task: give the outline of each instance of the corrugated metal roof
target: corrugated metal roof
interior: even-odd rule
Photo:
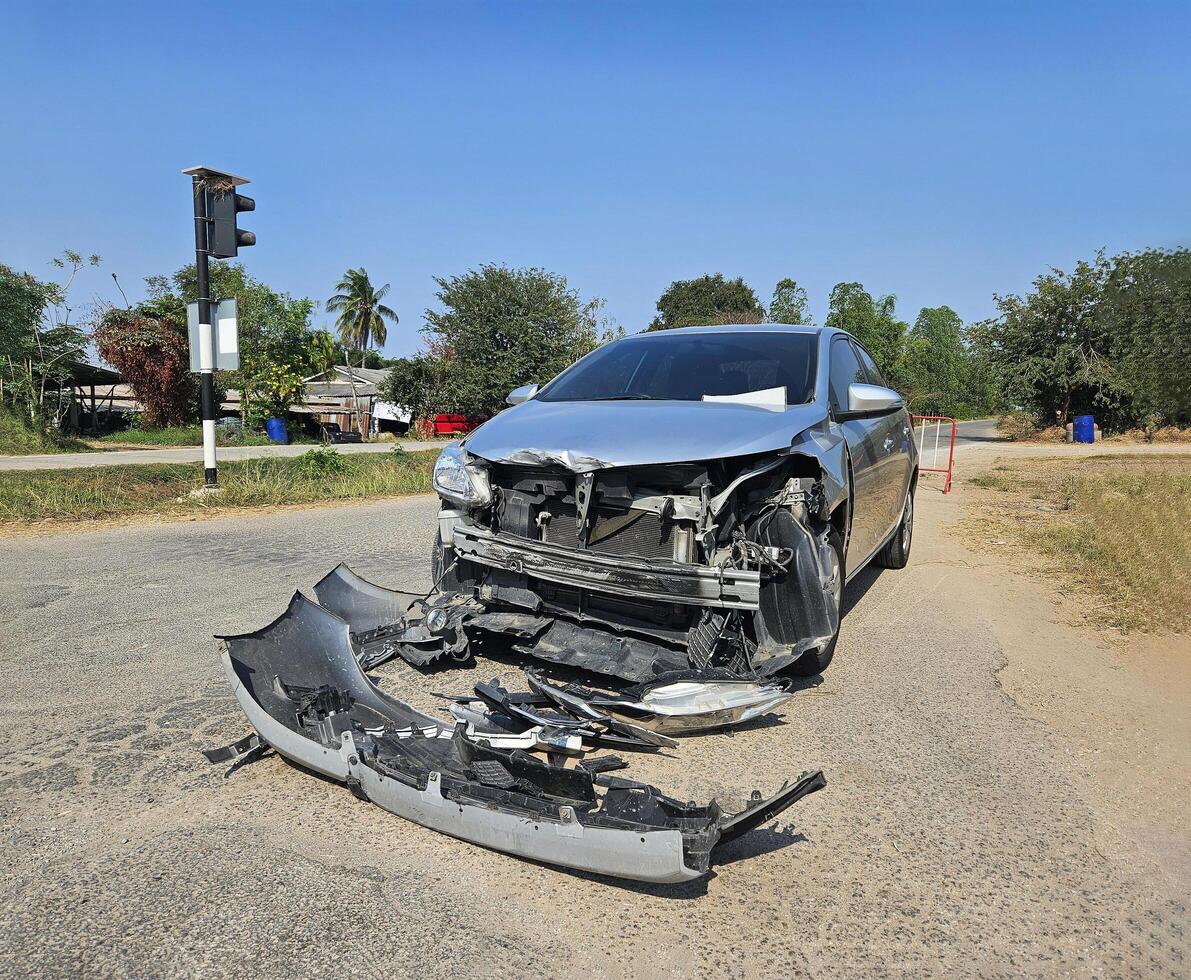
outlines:
[[[352,384],[346,382],[308,382],[305,387],[307,398],[330,397],[351,397],[353,393]],[[355,393],[357,397],[364,398],[374,397],[377,392],[377,385],[358,379],[355,386]]]
[[[353,366],[349,369],[346,365],[337,365],[327,371],[303,379],[308,383],[313,384],[334,383],[339,381],[350,383],[351,375],[354,375],[357,380],[357,384],[364,383],[378,384],[388,372],[387,368],[374,369]]]

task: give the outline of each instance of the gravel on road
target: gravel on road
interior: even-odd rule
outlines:
[[[914,555],[905,571],[865,571],[847,590],[848,613],[834,663],[820,682],[782,707],[782,722],[685,741],[670,754],[632,757],[630,774],[690,800],[715,796],[731,806],[806,769],[824,768],[830,785],[765,827],[734,843],[711,879],[682,886],[628,885],[518,860],[456,841],[403,821],[271,756],[236,770],[204,763],[199,748],[232,742],[248,728],[222,675],[212,635],[257,628],[281,612],[294,588],[307,588],[340,559],[376,582],[405,589],[427,588],[435,501],[429,498],[0,541],[6,736],[0,764],[0,975],[521,977],[526,976],[711,977],[761,975],[1186,975],[1187,883],[1164,876],[1144,853],[1112,849],[1111,815],[1089,802],[1068,739],[1008,698],[997,680],[1007,655],[964,593],[964,554],[941,527],[949,505],[935,490],[920,493]],[[429,692],[459,690],[514,667],[481,662],[474,668],[421,673],[399,662],[378,671],[386,689],[424,709],[443,711]]]

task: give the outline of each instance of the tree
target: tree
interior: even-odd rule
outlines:
[[[391,288],[388,283],[378,289],[373,286],[365,269],[348,269],[335,288],[340,291],[326,303],[327,312],[338,312],[337,322],[340,343],[346,347],[366,352],[374,341],[382,347],[387,337],[386,320],[398,323],[397,313],[380,302]],[[349,358],[347,363],[353,396],[353,407],[359,410],[356,392],[356,378]],[[365,435],[362,415],[356,414],[361,435]]]
[[[16,408],[29,422],[36,419],[37,362],[38,336],[41,331],[46,308],[55,296],[54,285],[41,281],[27,273],[19,273],[6,265],[0,264],[0,399]]]
[[[488,263],[457,277],[436,278],[441,309],[427,309],[422,332],[427,350],[413,357],[397,360],[380,388],[383,399],[409,407],[417,418],[440,412],[451,412],[473,417],[487,417],[501,410],[508,392],[525,383],[543,383],[614,334],[600,317],[603,300],[583,301],[563,277],[538,268],[513,269]]]
[[[978,383],[975,360],[966,343],[964,325],[958,314],[947,305],[934,308],[922,308],[906,340],[901,370],[902,390],[913,410],[918,414],[963,417],[987,409],[988,387]]]
[[[267,418],[278,412],[279,398],[276,380],[280,369],[286,377],[309,375],[318,372],[318,343],[309,327],[314,301],[277,291],[248,274],[239,263],[214,262],[210,268],[210,291],[213,298],[236,298],[241,369],[234,372],[217,372],[217,385],[240,389],[242,415],[246,424],[254,428],[260,428]],[[145,280],[151,299],[161,304],[159,311],[184,319],[186,304],[197,299],[196,269],[191,263],[170,276],[150,276]]]
[[[193,421],[197,413],[197,385],[190,371],[186,322],[176,316],[176,309],[158,300],[151,300],[133,309],[109,307],[99,318],[92,335],[100,356],[116,368],[132,389],[143,410],[144,423],[150,428],[178,425]]]
[[[327,311],[339,313],[335,324],[339,331],[339,342],[350,348],[361,351],[367,350],[374,341],[377,346],[383,346],[387,338],[386,321],[391,321],[395,326],[398,322],[398,315],[381,301],[389,291],[390,285],[386,284],[378,288],[373,287],[366,269],[348,269],[335,288],[339,291],[326,304]]]
[[[313,374],[321,374],[328,371],[335,365],[344,359],[344,349],[328,330],[321,329],[311,331],[307,345],[309,366]]]
[[[793,325],[802,324],[812,324],[812,319],[806,312],[808,299],[806,290],[790,278],[784,278],[776,284],[767,317],[768,322]]]
[[[687,281],[674,281],[657,300],[658,314],[648,327],[649,331],[694,325],[741,324],[761,323],[765,316],[765,310],[752,288],[740,278],[728,281],[719,273]]]
[[[907,324],[896,317],[896,296],[888,295],[875,299],[859,282],[838,283],[830,294],[828,315],[825,321],[826,326],[844,330],[854,335],[869,352],[884,375],[895,387],[899,384],[901,363]]]
[[[1097,412],[1109,422],[1128,414],[1129,395],[1122,376],[1114,364],[1114,339],[1102,314],[1102,302],[1111,267],[1101,252],[1090,262],[1080,261],[1070,275],[1055,269],[1034,279],[1034,291],[1024,297],[1013,295],[993,297],[1001,315],[972,327],[973,344],[994,372],[1008,402],[1031,408],[1046,424],[1064,424],[1076,414]]]
[[[961,393],[966,374],[965,351],[963,339],[963,321],[950,307],[922,308],[909,332],[904,351],[903,381],[913,396],[914,408],[924,414],[950,414],[943,404]]]
[[[20,273],[0,264],[0,397],[15,408],[28,423],[36,427],[56,420],[56,414],[47,400],[47,393],[53,391],[58,397],[63,382],[69,378],[71,363],[85,358],[86,334],[71,318],[73,311],[67,303],[70,288],[78,272],[85,266],[97,266],[102,261],[98,255],[84,256],[71,250],[65,250],[62,256],[51,259],[51,264],[66,273],[62,283],[43,282],[26,273]]]
[[[1183,249],[1174,251],[1154,250],[1114,257],[1105,285],[1101,314],[1103,331],[1113,339],[1114,359],[1120,384],[1127,388],[1135,402],[1135,421],[1146,415],[1156,415],[1166,422],[1191,422],[1191,251]]]

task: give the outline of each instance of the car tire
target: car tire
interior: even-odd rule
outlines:
[[[828,532],[828,541],[835,551],[838,561],[838,583],[834,597],[837,604],[837,624],[835,632],[828,643],[822,647],[807,651],[794,662],[786,672],[795,677],[810,677],[824,672],[831,663],[838,642],[842,615],[842,599],[846,577],[845,554],[842,537],[836,528],[832,527]]]
[[[914,510],[912,486],[906,499],[901,520],[893,536],[876,556],[876,563],[881,567],[891,569],[903,569],[908,563],[912,541]]]

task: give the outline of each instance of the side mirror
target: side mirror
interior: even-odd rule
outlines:
[[[858,416],[873,415],[889,412],[903,407],[903,399],[895,390],[876,385],[862,384],[850,384],[848,390],[848,414]]]
[[[533,398],[540,387],[536,384],[527,384],[519,387],[510,392],[506,399],[507,404],[511,406],[518,405]]]

